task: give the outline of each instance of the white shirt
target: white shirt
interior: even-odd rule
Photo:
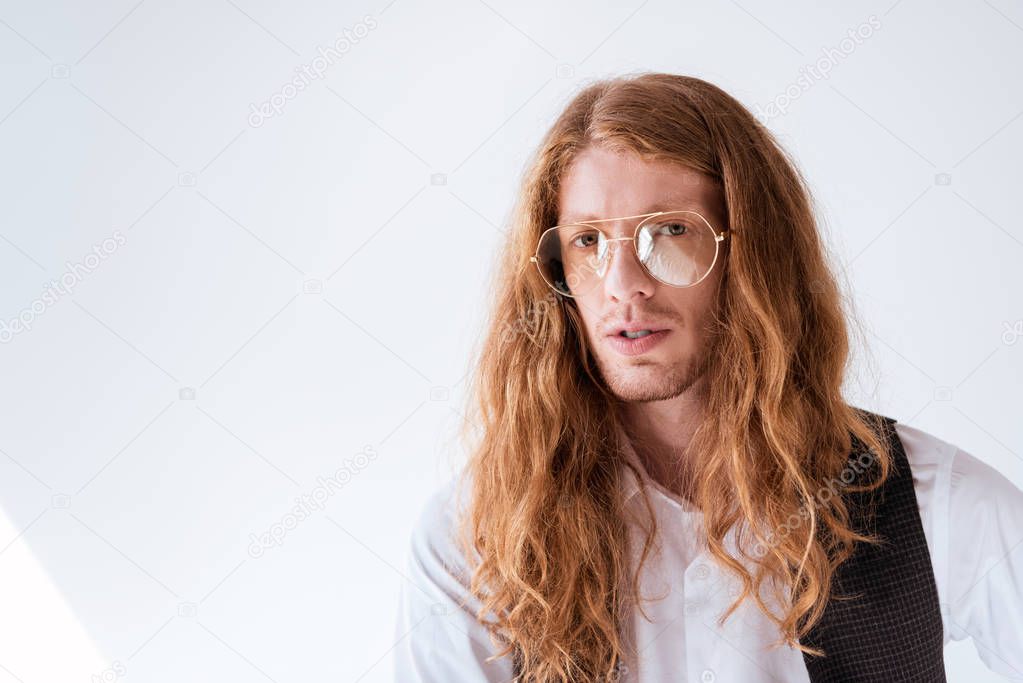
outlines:
[[[896,422],[896,428],[911,466],[921,519],[931,557],[944,624],[944,642],[972,637],[982,660],[992,670],[1012,680],[1023,680],[1023,493],[998,472],[961,449],[919,429]],[[643,596],[664,595],[662,599],[642,603],[652,623],[636,611],[630,627],[639,651],[638,667],[628,667],[622,679],[630,683],[691,682],[798,683],[810,681],[801,652],[785,645],[771,648],[779,633],[749,598],[720,627],[716,619],[731,604],[737,583],[715,564],[700,542],[700,513],[651,480],[641,469],[657,519],[659,549],[647,557],[639,583]],[[469,598],[466,608],[458,605],[467,595],[468,567],[453,537],[456,478],[433,493],[422,510],[410,540],[395,637],[396,677],[397,682],[511,681],[513,667],[508,656],[488,663],[483,660],[498,651],[474,616],[479,601]],[[626,467],[622,494],[637,505],[637,480]],[[626,456],[639,462],[628,447]],[[638,540],[639,529],[629,531]]]

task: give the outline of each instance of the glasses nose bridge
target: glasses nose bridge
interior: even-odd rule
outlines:
[[[605,238],[605,242],[611,243],[612,242],[633,242],[635,238],[631,237],[620,237],[616,238]]]
[[[600,276],[602,279],[610,271],[615,253],[620,250],[618,246],[612,249],[609,244]],[[628,242],[635,246],[636,242],[635,236],[626,236],[614,238],[604,238],[605,243],[619,242]],[[646,270],[646,266],[642,261],[637,250],[635,248],[631,250],[641,269]],[[624,245],[625,249],[628,250],[628,245]]]
[[[610,267],[610,262],[618,248],[617,244],[613,249],[610,245],[610,243],[626,242],[634,242],[634,237],[629,236],[613,238],[607,237],[605,236],[603,240],[607,246],[606,260],[605,267]]]

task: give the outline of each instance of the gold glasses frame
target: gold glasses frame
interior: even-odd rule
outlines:
[[[555,225],[543,231],[537,242],[536,250],[529,260],[534,263],[541,277],[548,286],[560,295],[571,298],[577,298],[573,295],[563,291],[547,279],[540,262],[540,249],[547,234],[561,228],[577,226],[582,227],[591,227],[604,236],[605,242],[631,242],[637,260],[648,275],[658,281],[668,286],[682,289],[694,286],[703,281],[713,270],[720,255],[720,243],[730,235],[732,231],[726,230],[718,233],[708,220],[700,213],[691,209],[676,209],[623,217],[589,220]],[[698,280],[686,285],[678,285],[665,281],[652,272],[639,256],[638,243],[637,239],[643,226],[660,216],[677,213],[694,214],[710,229],[715,239],[715,251],[714,258],[707,270]],[[643,218],[637,225],[631,237],[610,238],[598,227],[590,224],[634,219]],[[609,252],[606,265],[609,269],[614,254]],[[603,278],[603,274],[598,274],[598,278]]]

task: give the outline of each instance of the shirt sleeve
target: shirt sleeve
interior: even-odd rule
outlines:
[[[485,661],[501,649],[493,644],[484,626],[475,617],[480,602],[469,595],[469,571],[455,539],[455,517],[453,513],[455,485],[454,480],[432,494],[423,508],[412,532],[406,556],[405,571],[406,579],[401,586],[395,637],[395,683],[450,683],[454,681],[476,681],[490,683],[512,681],[513,673],[510,657]]]
[[[998,471],[959,448],[954,457],[950,478],[948,540],[948,627],[951,640],[971,638],[981,659],[993,671],[1013,680],[1023,680],[1023,493]]]

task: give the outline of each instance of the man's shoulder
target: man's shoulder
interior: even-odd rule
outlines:
[[[916,426],[897,422],[895,427],[911,467],[919,495],[921,487],[938,497],[946,497],[953,514],[958,510],[976,509],[980,510],[1006,506],[1023,514],[1023,493],[1003,474],[994,467],[957,444]]]
[[[435,569],[442,566],[448,569],[464,564],[458,540],[459,526],[462,513],[465,509],[469,489],[466,481],[460,475],[454,475],[431,489],[425,500],[419,506],[409,539],[411,560],[421,569]]]
[[[898,421],[893,425],[913,470],[924,467],[935,467],[952,463],[958,449],[957,445],[917,426]]]

